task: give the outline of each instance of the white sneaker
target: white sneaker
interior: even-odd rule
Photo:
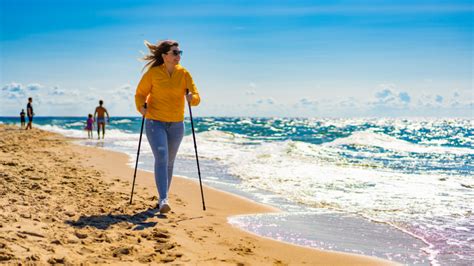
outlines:
[[[164,200],[160,200],[159,205],[159,209],[160,213],[166,213],[170,211],[171,209],[168,203],[168,200],[166,199],[162,199]]]

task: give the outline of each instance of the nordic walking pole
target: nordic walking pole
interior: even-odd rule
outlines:
[[[205,204],[203,191],[201,178],[199,162],[197,148],[195,136],[195,134],[193,122],[191,106],[191,104],[188,100],[188,104],[189,110],[191,123],[192,129],[193,139],[194,143],[195,153],[197,165],[199,181],[200,185],[200,189],[202,198],[203,210],[205,211],[206,209]],[[189,89],[186,89],[186,95],[190,94],[189,93]]]
[[[134,173],[132,188],[132,190],[129,204],[132,204],[133,194],[134,190],[134,186],[136,177],[138,163],[139,155],[141,144],[143,130],[145,118],[145,115],[143,115],[142,118],[141,128],[139,140],[138,146],[136,163]],[[147,107],[147,103],[145,103],[144,105],[145,111]]]

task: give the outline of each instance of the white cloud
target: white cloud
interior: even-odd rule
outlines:
[[[302,105],[316,105],[318,104],[316,100],[312,100],[307,98],[303,98],[301,99],[300,99],[298,103]]]
[[[451,116],[466,117],[473,114],[473,106],[472,92],[468,90],[448,90],[444,93],[428,93],[420,94],[407,90],[401,90],[393,84],[383,84],[373,92],[372,97],[366,98],[362,95],[358,97],[319,98],[307,97],[297,98],[293,100],[277,95],[270,97],[247,98],[248,104],[241,102],[221,104],[205,101],[196,110],[197,114],[215,116],[225,115],[238,116],[282,116],[315,117],[343,117],[372,116],[376,117],[441,116]],[[113,88],[107,89],[92,87],[86,89],[72,88],[65,88],[58,86],[47,86],[35,83],[26,85],[13,82],[0,87],[0,96],[2,100],[0,111],[1,115],[16,115],[20,109],[26,105],[28,97],[33,97],[34,101],[35,111],[39,116],[48,115],[85,115],[92,112],[100,99],[104,100],[104,105],[112,116],[127,115],[137,115],[134,105],[134,88],[129,84],[124,84]],[[248,89],[257,88],[257,84],[249,82]],[[246,95],[256,95],[255,91],[251,92]]]
[[[465,117],[469,115],[469,109],[472,105],[472,101],[468,101],[469,97],[469,93],[465,91],[448,91],[445,95],[437,94],[424,93],[420,95],[413,95],[407,91],[398,89],[396,85],[392,84],[381,84],[378,90],[374,92],[374,97],[365,101],[361,101],[359,106],[353,108],[353,115],[372,116],[456,116]],[[342,109],[338,113],[344,113]]]
[[[113,99],[121,101],[122,100],[126,100],[133,99],[135,91],[133,90],[130,84],[125,84],[121,86],[114,90],[112,90],[111,94],[113,95]]]
[[[2,92],[4,92],[13,94],[17,94],[24,95],[25,93],[25,89],[21,84],[15,83],[14,82],[9,84],[8,84],[2,87]]]
[[[424,94],[418,98],[418,99],[417,103],[418,107],[425,108],[431,108],[440,107],[442,103],[442,97],[440,102],[438,98],[436,97],[440,95]]]
[[[68,115],[75,116],[90,113],[98,104],[99,99],[103,98],[110,112],[117,115],[127,115],[134,114],[134,92],[130,84],[125,84],[114,89],[106,90],[95,88],[84,89],[80,90],[73,88],[63,88],[59,86],[55,86],[51,87],[36,83],[25,85],[13,82],[3,86],[0,91],[0,96],[2,100],[1,115],[12,115],[16,114],[18,109],[26,105],[28,97],[33,97],[33,103],[35,107],[35,113],[40,116],[47,115]]]
[[[54,95],[59,96],[65,95],[65,91],[61,89],[57,86],[56,86],[52,88],[49,92],[50,95]]]
[[[472,113],[473,102],[468,100],[463,102],[459,99],[469,95],[466,91],[458,92],[457,101],[453,93],[448,91],[446,95],[436,94],[413,95],[407,91],[401,91],[393,85],[389,87],[385,86],[374,92],[373,97],[368,99],[360,97],[319,98],[317,99],[306,97],[298,99],[292,102],[284,102],[286,98],[261,98],[250,104],[228,104],[219,108],[211,104],[213,108],[203,106],[202,109],[206,115],[213,115],[256,116],[317,117],[415,117],[419,116],[450,117],[465,117]]]
[[[42,85],[35,83],[31,84],[30,84],[26,86],[26,89],[33,92],[34,91],[38,91],[42,89],[44,89],[44,87]]]
[[[248,85],[248,89],[245,92],[246,95],[251,96],[255,95],[256,94],[256,90],[257,86],[254,82],[250,82]]]
[[[407,92],[400,92],[398,95],[399,99],[403,102],[406,103],[410,103],[411,99],[411,98]]]
[[[302,98],[299,100],[294,104],[293,105],[294,108],[298,108],[307,109],[307,108],[315,110],[318,108],[319,102],[316,100],[315,100],[308,98],[304,97],[306,98]]]
[[[393,97],[394,93],[389,89],[384,89],[381,91],[379,91],[375,93],[375,97],[383,101],[389,101],[386,99],[389,99]]]
[[[353,108],[361,108],[364,104],[361,105],[360,101],[353,97],[349,97],[349,98],[344,99],[337,102],[336,106],[338,106],[342,108],[347,108],[353,110],[355,109]]]
[[[374,99],[369,101],[369,105],[376,107],[397,108],[406,108],[411,101],[411,96],[407,92],[403,91],[398,91],[391,86],[390,87],[381,89],[381,90],[375,92]]]
[[[258,105],[274,105],[276,102],[274,98],[270,97],[269,98],[265,98],[257,100],[256,103]]]
[[[26,86],[16,82],[12,82],[3,86],[0,92],[0,98],[6,100],[5,102],[2,102],[3,108],[7,108],[8,106],[22,104],[24,100],[26,105],[27,97],[34,97],[37,95],[37,91],[42,87],[37,84],[30,84]]]

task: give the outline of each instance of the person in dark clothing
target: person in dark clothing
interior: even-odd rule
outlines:
[[[27,111],[27,115],[29,120],[28,124],[25,129],[25,130],[32,129],[32,125],[34,113],[33,110],[32,101],[33,103],[32,97],[30,97],[28,98]]]
[[[21,128],[22,130],[25,126],[25,113],[23,108],[21,112],[20,112]]]

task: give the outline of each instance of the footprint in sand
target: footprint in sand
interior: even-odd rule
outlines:
[[[53,240],[49,243],[57,245],[62,245],[61,241],[57,239]]]
[[[138,259],[139,262],[144,264],[153,262],[157,256],[155,253],[150,253],[152,254],[148,254],[140,257]]]
[[[206,227],[202,230],[209,232],[216,233],[213,227],[212,226],[208,226]]]
[[[133,247],[121,247],[113,248],[112,255],[114,257],[120,257],[126,255],[131,255],[136,252],[136,248],[132,246]]]
[[[169,263],[175,261],[178,257],[178,256],[174,254],[168,254],[165,258],[161,259],[161,262],[165,263]],[[179,252],[180,256],[179,257],[180,257],[183,255],[180,253]]]
[[[83,232],[76,231],[75,234],[76,237],[80,239],[84,239],[88,237],[89,236],[85,233],[81,233]]]
[[[8,261],[13,259],[15,258],[13,254],[8,253],[1,251],[0,252],[0,262],[4,261]]]
[[[29,257],[25,258],[30,261],[38,261],[40,260],[40,256],[36,254],[32,254],[34,255],[30,255]]]
[[[94,252],[95,251],[91,249],[86,247],[82,247],[78,253],[85,255],[88,254],[93,254]]]
[[[48,259],[48,263],[53,264],[66,264],[67,261],[65,257],[50,257],[52,258]]]
[[[152,232],[149,236],[148,240],[165,241],[167,241],[170,237],[168,231],[164,230],[162,230],[154,228]]]
[[[243,246],[244,245],[239,244],[237,247],[231,248],[228,250],[233,251],[240,255],[249,255],[253,254],[253,250],[251,248]]]
[[[154,247],[155,252],[157,252],[161,254],[165,254],[168,250],[170,250],[174,249],[177,245],[176,243],[157,243]]]

